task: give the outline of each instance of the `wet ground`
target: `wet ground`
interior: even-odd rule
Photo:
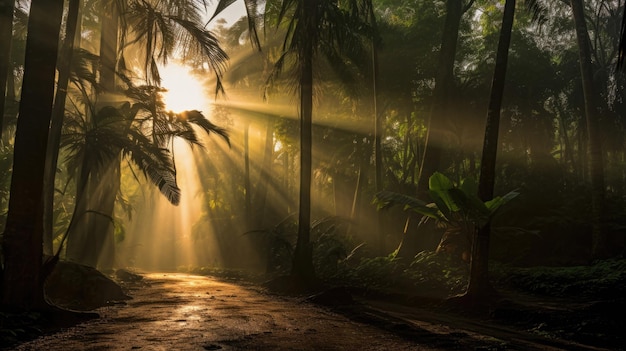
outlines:
[[[279,296],[266,293],[257,287],[228,282],[209,277],[174,273],[149,273],[140,281],[129,286],[129,293],[133,298],[125,303],[98,309],[100,317],[17,346],[13,350],[263,350],[603,350],[596,348],[570,343],[566,340],[551,340],[514,330],[455,317],[451,319],[447,317],[383,302],[361,301],[356,308],[331,309],[307,302],[304,298]]]

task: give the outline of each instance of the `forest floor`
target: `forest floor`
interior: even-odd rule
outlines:
[[[619,350],[625,345],[623,335],[623,306],[603,302],[540,298],[506,291],[501,294],[501,302],[486,315],[478,315],[457,310],[433,300],[405,296],[364,294],[345,288],[333,288],[315,296],[288,296],[271,293],[264,286],[239,279],[228,279],[177,273],[146,273],[139,276],[131,275],[119,282],[131,299],[95,309],[99,317],[56,328],[37,329],[43,334],[29,341],[7,338],[5,332],[0,347],[8,350],[344,350]],[[595,333],[584,328],[592,324],[603,328]],[[5,316],[2,328],[10,316]],[[608,319],[600,324],[598,318]]]

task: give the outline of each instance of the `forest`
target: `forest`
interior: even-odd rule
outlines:
[[[626,73],[623,69],[626,7],[618,0],[23,0],[0,0],[0,174],[0,348],[11,347],[42,335],[52,327],[96,317],[100,307],[143,290],[153,273],[184,274],[252,285],[273,294],[331,300],[334,309],[342,311],[354,301],[384,301],[511,326],[545,340],[528,348],[500,340],[496,348],[463,344],[469,349],[540,349],[555,339],[552,349],[622,349],[626,287]],[[418,336],[391,329],[390,333],[419,344]],[[203,349],[222,349],[218,342]],[[352,350],[358,344],[332,348]]]

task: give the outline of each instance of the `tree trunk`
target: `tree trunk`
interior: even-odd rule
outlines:
[[[56,170],[65,108],[65,104],[70,75],[71,65],[78,20],[78,15],[80,7],[80,0],[70,0],[66,24],[66,36],[63,42],[60,55],[62,58],[58,68],[59,73],[55,100],[52,115],[52,119],[50,128],[45,168],[44,189],[44,253],[48,255],[53,255],[53,219],[55,184]]]
[[[606,234],[603,227],[604,198],[605,192],[604,181],[603,158],[600,131],[598,120],[599,115],[598,102],[598,96],[593,81],[593,71],[589,38],[584,13],[583,0],[571,0],[572,11],[576,28],[576,33],[579,49],[581,75],[583,88],[588,142],[589,168],[591,184],[592,228],[591,259],[600,259],[608,257],[609,252],[607,244]]]
[[[266,209],[267,197],[270,181],[272,174],[273,148],[274,144],[273,140],[275,120],[271,116],[267,116],[267,123],[265,141],[264,153],[258,186],[258,198],[256,204],[257,212],[258,214],[256,220],[254,221],[256,228],[261,228],[271,223],[263,223],[264,219],[267,218],[268,212]]]
[[[78,212],[77,224],[69,235],[68,240],[68,257],[80,263],[94,267],[98,266],[99,258],[110,263],[114,260],[110,257],[101,257],[102,243],[112,240],[114,234],[111,222],[114,215],[114,205],[121,180],[108,177],[120,177],[120,166],[118,157],[102,163],[100,170],[88,169],[81,170],[83,181],[90,185],[82,185],[83,191],[77,190],[77,205],[82,205]],[[99,97],[100,103],[96,108],[98,113],[102,107],[116,105],[116,100],[106,94],[114,94],[116,90],[116,75],[118,44],[119,20],[119,13],[116,0],[109,0],[104,3],[101,12],[100,62],[99,81],[104,93]],[[88,198],[78,198],[83,196]]]
[[[349,236],[357,232],[375,234],[374,239],[378,241],[378,252],[386,254],[386,246],[385,237],[381,230],[380,222],[382,213],[381,211],[376,211],[376,215],[373,219],[374,223],[374,231],[369,227],[373,224],[368,219],[364,220],[363,214],[369,206],[371,208],[371,199],[365,197],[363,193],[368,184],[368,176],[371,164],[370,160],[373,152],[371,140],[364,141],[362,138],[358,143],[358,148],[360,156],[359,167],[357,182],[354,193],[350,218],[350,224],[347,232]]]
[[[47,141],[55,87],[55,75],[60,28],[63,10],[63,0],[33,0],[31,4],[26,45],[22,94],[15,141],[13,170],[8,215],[2,243],[4,266],[2,290],[2,305],[10,308],[29,309],[44,307],[43,283],[46,277],[42,274],[43,206],[42,198]]]
[[[492,199],[494,191],[496,159],[497,154],[500,116],[500,112],[502,103],[510,42],[515,10],[515,0],[507,0],[505,4],[503,18],[498,45],[490,98],[485,129],[484,142],[480,167],[479,190],[479,196],[484,201]],[[488,293],[492,291],[488,275],[488,266],[490,235],[490,223],[476,229],[473,238],[470,268],[470,277],[466,296],[474,301],[486,298]]]
[[[102,86],[105,93],[115,93],[115,79],[117,63],[118,40],[119,22],[119,13],[116,0],[109,0],[104,2],[101,14],[102,27],[101,28],[100,55],[101,64],[100,71],[100,79],[99,81]]]
[[[90,171],[86,165],[85,159],[83,159],[83,164],[80,169],[76,187],[75,207],[68,231],[66,257],[69,260],[83,264],[86,262],[85,255],[88,255],[85,243],[88,239],[89,228],[87,218],[93,196],[93,182],[90,178]]]
[[[249,150],[249,135],[250,123],[246,120],[244,130],[244,201],[244,206],[246,226],[246,231],[251,230],[252,219],[251,198],[251,188],[250,173]]]
[[[375,173],[375,189],[377,193],[383,191],[383,172],[382,149],[382,138],[383,128],[382,117],[378,108],[378,81],[379,73],[378,44],[376,38],[372,38],[372,84],[374,127],[374,145]],[[386,233],[382,231],[382,212],[377,211],[375,222],[374,233],[377,239],[377,251],[380,256],[385,255],[385,243]],[[370,21],[377,32],[377,23],[373,8],[370,3]]]
[[[110,160],[105,160],[101,170],[89,170],[82,172],[77,185],[76,206],[70,227],[67,243],[66,257],[72,261],[96,268],[111,269],[114,261],[114,249],[111,245],[114,241],[114,226],[112,214],[116,196],[120,186],[120,160],[116,158]],[[81,168],[86,169],[85,165]]]
[[[0,95],[0,138],[5,129],[4,114],[5,104],[7,93],[7,87],[8,71],[11,66],[10,62],[11,58],[11,47],[13,36],[13,26],[14,0],[0,0]]]
[[[300,86],[300,136],[301,156],[299,210],[298,235],[293,259],[292,276],[304,283],[311,283],[315,276],[312,260],[312,249],[310,241],[312,158],[312,120],[313,98],[313,39],[315,35],[315,31],[317,0],[304,1],[302,17],[298,20],[303,22],[305,34],[304,42],[301,43],[299,80]]]
[[[425,194],[428,190],[428,180],[433,173],[441,167],[441,160],[445,146],[445,134],[446,124],[449,123],[449,105],[448,101],[452,90],[454,86],[454,66],[460,23],[463,12],[462,5],[463,0],[447,0],[446,5],[446,17],[444,25],[440,54],[440,58],[435,81],[435,86],[433,94],[433,103],[431,111],[427,144],[424,151],[424,155],[421,168],[418,179],[418,191]]]

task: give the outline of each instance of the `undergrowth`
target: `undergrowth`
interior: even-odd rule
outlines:
[[[588,266],[552,267],[540,267],[520,268],[492,265],[492,277],[495,282],[500,285],[535,294],[560,297],[582,297],[586,298],[599,297],[610,299],[623,298],[626,294],[626,259],[610,259],[596,262]]]

